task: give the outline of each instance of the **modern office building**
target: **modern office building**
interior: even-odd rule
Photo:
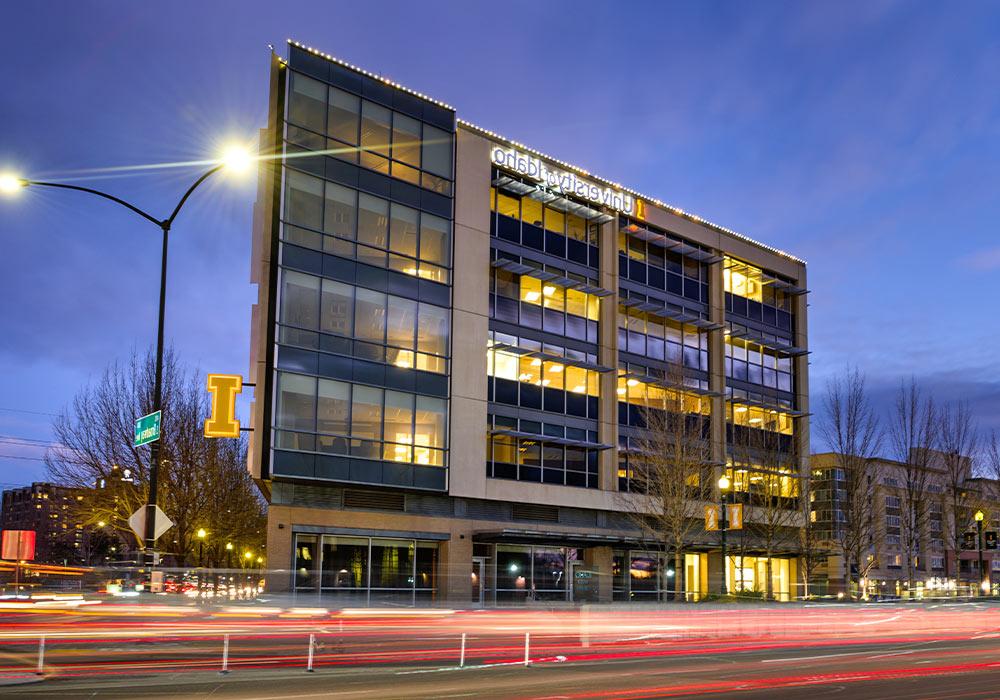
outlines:
[[[725,568],[729,591],[760,591],[768,569],[779,597],[795,595],[797,534],[805,519],[798,492],[809,444],[805,263],[790,255],[455,117],[454,108],[291,41],[287,58],[272,58],[269,123],[262,136],[264,151],[279,156],[262,164],[254,225],[252,275],[259,294],[253,313],[252,370],[256,384],[250,468],[269,502],[268,545],[270,567],[289,571],[269,584],[305,595],[336,595],[361,603],[382,599],[487,603],[529,599],[654,600],[678,578],[691,598],[721,591]],[[628,507],[644,459],[643,422],[679,399],[690,419],[703,425],[704,473],[692,479],[682,575]],[[719,534],[704,530],[704,508],[721,498],[715,484],[724,471],[732,481],[728,498],[745,505],[746,528],[729,533],[730,561],[724,568]],[[762,522],[775,506],[784,514],[777,524]]]

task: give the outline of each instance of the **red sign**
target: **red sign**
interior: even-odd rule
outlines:
[[[34,561],[36,532],[32,530],[3,530],[2,535],[2,544],[0,544],[0,558],[8,560],[29,561]]]

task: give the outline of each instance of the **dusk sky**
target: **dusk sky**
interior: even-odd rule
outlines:
[[[799,256],[809,263],[812,410],[818,411],[825,380],[853,363],[866,372],[880,406],[886,408],[901,379],[912,375],[940,400],[969,399],[984,427],[1000,429],[1000,393],[997,310],[1000,299],[1000,4],[981,2],[615,2],[368,2],[15,3],[5,8],[4,89],[0,94],[0,170],[106,189],[164,217],[204,166],[107,171],[100,169],[209,159],[231,138],[253,141],[266,116],[270,43],[284,55],[289,36],[455,106],[460,117]],[[121,208],[88,196],[36,188],[0,205],[0,488],[44,478],[43,454],[52,419],[108,364],[154,342],[160,243],[158,229]],[[249,280],[251,215],[256,183],[219,177],[196,194],[175,225],[171,241],[166,334],[186,364],[203,371],[248,373],[250,308],[256,296]]]

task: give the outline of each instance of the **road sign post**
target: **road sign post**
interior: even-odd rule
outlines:
[[[140,539],[145,539],[147,534],[146,524],[148,511],[152,511],[154,520],[153,522],[152,535],[153,542],[157,539],[164,533],[171,528],[174,524],[158,506],[141,506],[129,517],[128,524]]]
[[[161,411],[157,411],[137,419],[134,426],[134,448],[151,443],[160,439]]]

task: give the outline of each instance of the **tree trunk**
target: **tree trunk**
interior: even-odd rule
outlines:
[[[767,551],[766,568],[765,597],[766,600],[772,600],[774,595],[773,587],[772,568],[772,554],[770,550]]]
[[[674,556],[674,570],[675,594],[674,599],[686,602],[684,562],[684,555],[680,547],[675,547]]]

